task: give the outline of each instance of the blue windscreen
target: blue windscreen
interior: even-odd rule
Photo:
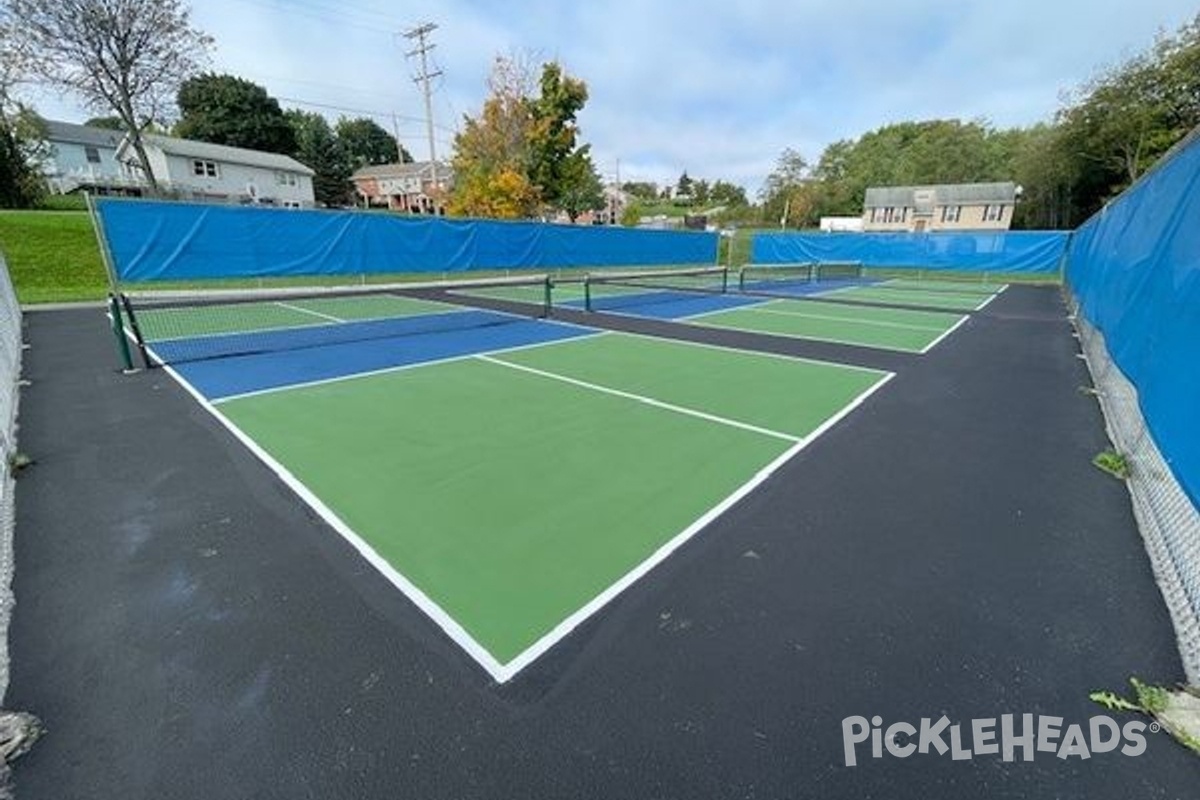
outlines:
[[[869,267],[912,268],[941,270],[1014,272],[1054,274],[1058,271],[1069,233],[1060,231],[1032,232],[842,233],[761,233],[754,236],[751,261],[759,264],[821,262],[860,262]]]
[[[1077,230],[1068,252],[1067,281],[1086,319],[1103,334],[1112,359],[1137,389],[1142,413],[1159,448],[1192,501],[1200,505],[1200,257],[1200,139],[1196,137]]]
[[[99,199],[97,211],[118,278],[129,282],[237,278],[463,272],[476,270],[712,264],[717,260],[716,233],[418,217],[359,211],[316,211],[127,200]]]

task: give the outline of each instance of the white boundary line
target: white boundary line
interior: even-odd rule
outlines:
[[[745,310],[761,313],[765,313],[833,322],[851,323],[857,325],[874,325],[880,327],[924,331],[942,331],[942,327],[934,327],[878,320],[857,319],[852,317],[842,317],[786,311],[763,307],[751,307]]]
[[[474,308],[435,301],[428,301],[423,298],[395,298],[418,303],[425,303],[444,307],[446,310],[427,314],[421,313],[387,314],[381,316],[341,319],[298,307],[292,307],[278,301],[251,303],[246,305],[274,305],[319,316],[339,323],[352,324],[418,318],[424,316],[439,316],[454,313],[486,310],[492,313],[503,314],[510,313],[495,310]],[[246,330],[221,331],[157,339],[156,343],[172,342],[246,335],[251,335],[298,330],[316,329],[329,326],[319,322],[279,326]],[[151,314],[194,312],[196,307],[177,307],[164,309],[142,309]],[[298,299],[315,299],[313,298],[294,298]],[[327,300],[335,298],[321,298]]]
[[[889,372],[812,432],[776,458],[735,491],[657,549],[648,557],[575,612],[563,620],[533,644],[502,667],[507,676],[501,682],[510,678],[549,650],[583,622],[597,612],[654,568],[766,480],[800,452],[864,402],[874,393],[895,376]]]
[[[794,443],[802,441],[802,437],[769,429],[663,401],[637,394],[585,381],[556,373],[506,361],[487,355],[476,355],[476,359],[518,371],[557,381],[595,392],[618,397],[642,404],[715,423]]]
[[[605,330],[605,334],[633,337],[659,342],[716,350],[740,355],[775,359],[826,367],[836,367],[840,369],[879,374],[885,374],[884,370],[856,365],[773,352],[747,349],[698,341],[627,331]],[[563,342],[576,341],[572,339]],[[708,328],[712,326],[701,326]]]
[[[947,330],[923,348],[919,353],[923,355],[929,352],[935,347],[957,330],[969,320],[969,316],[963,315],[951,328]]]
[[[497,660],[455,620],[425,593],[394,568],[360,537],[317,496],[285,467],[241,430],[170,366],[162,367],[170,375],[206,410],[318,515],[353,546],[362,556],[407,597],[499,683],[506,681],[515,673]]]
[[[959,313],[979,310],[980,306],[965,309],[962,305],[956,306],[942,305],[937,302],[921,302],[921,297],[932,299],[938,297],[939,293],[935,292],[926,292],[922,294],[921,290],[891,288],[886,286],[865,286],[843,287],[826,292],[820,295],[826,297],[835,296],[849,300],[853,300],[856,292],[875,290],[884,290],[885,296],[867,297],[858,301],[866,305],[870,305],[874,303],[883,303],[896,306],[915,306],[935,312],[948,313]],[[909,297],[909,302],[905,302],[904,295],[918,295],[918,297]],[[897,298],[895,302],[890,301],[893,296]],[[983,302],[990,301],[991,296]]]
[[[339,317],[308,309],[285,302],[276,300],[274,304],[285,309],[314,316],[323,319],[337,323],[346,323],[347,320]]]
[[[421,610],[498,683],[505,683],[564,638],[583,622],[601,609],[766,480],[783,465],[861,405],[895,376],[893,372],[883,372],[877,381],[806,436],[800,439],[736,490],[654,551],[651,555],[508,662],[503,665],[441,607],[383,558],[335,513],[285,467],[241,430],[172,367],[164,365],[163,369],[192,397],[319,516],[335,530],[390,582]]]
[[[825,342],[847,345],[867,349],[873,349],[912,354],[921,354],[919,350],[879,344],[870,344],[859,341],[851,341],[829,337],[825,337],[768,331],[760,329],[706,323],[701,321],[692,323],[702,327],[717,330],[729,330],[766,336],[774,336],[791,339]],[[836,364],[838,362],[827,362]]]
[[[233,401],[289,391],[345,382],[409,370],[415,368],[449,363],[474,358],[479,355],[498,354],[540,348],[573,341],[591,338],[609,333],[609,331],[595,331],[573,337],[496,349],[482,353],[474,352],[437,359],[413,362],[367,371],[262,389],[215,398],[211,401],[215,406]],[[585,330],[591,330],[584,326],[567,323],[555,322],[554,325]],[[546,320],[530,320],[542,322]]]

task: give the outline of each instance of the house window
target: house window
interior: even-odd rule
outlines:
[[[297,184],[296,174],[284,172],[276,172],[276,181],[278,185],[289,186],[296,186]]]
[[[203,160],[193,160],[193,171],[195,176],[219,177],[217,165],[215,162]]]
[[[985,205],[983,213],[983,221],[996,222],[1003,220],[1004,210],[1004,205]]]
[[[941,221],[945,223],[948,222],[957,222],[960,220],[961,212],[961,206],[943,206],[942,209]]]
[[[97,164],[101,163],[100,155],[97,147],[93,146],[86,146],[84,147],[86,162],[93,164]]]

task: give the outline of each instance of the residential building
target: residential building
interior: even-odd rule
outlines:
[[[196,200],[302,208],[310,208],[315,205],[312,169],[286,155],[143,133],[142,140],[150,166],[161,190]],[[129,139],[123,138],[115,156],[130,176],[144,181],[139,159]]]
[[[1012,182],[981,183],[895,187],[874,187],[866,189],[862,221],[864,230],[869,232],[890,231],[946,231],[1007,230],[1011,225],[1015,203],[1021,189]]]
[[[453,175],[449,165],[425,161],[410,163],[396,163],[366,166],[356,171],[351,177],[357,195],[365,207],[380,207],[416,214],[445,215],[445,199],[453,183]]]
[[[81,189],[100,194],[118,193],[125,194],[140,194],[142,182],[130,176],[117,159],[117,151],[124,134],[120,131],[52,120],[45,120],[48,155],[42,166],[49,191],[53,194],[67,194]]]

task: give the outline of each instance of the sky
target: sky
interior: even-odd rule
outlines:
[[[190,0],[194,25],[216,39],[208,70],[237,75],[266,87],[283,105],[338,116],[371,116],[394,133],[419,161],[430,155],[416,59],[405,56],[415,44],[400,34],[422,23],[434,23],[430,68],[442,73],[432,81],[436,154],[445,158],[464,115],[477,115],[487,94],[487,77],[497,55],[538,63],[554,59],[588,86],[589,100],[579,116],[582,141],[591,144],[594,163],[603,178],[674,184],[685,169],[691,177],[739,183],[753,199],[786,147],[815,162],[826,145],[894,122],[938,118],[988,121],[998,127],[1024,126],[1051,119],[1065,92],[1077,88],[1098,70],[1148,48],[1159,31],[1173,32],[1197,14],[1196,0],[1003,0],[899,0],[890,4],[865,0],[721,0],[606,0],[602,3],[532,0]],[[93,115],[71,98],[42,92],[33,98],[43,117],[80,122]]]

